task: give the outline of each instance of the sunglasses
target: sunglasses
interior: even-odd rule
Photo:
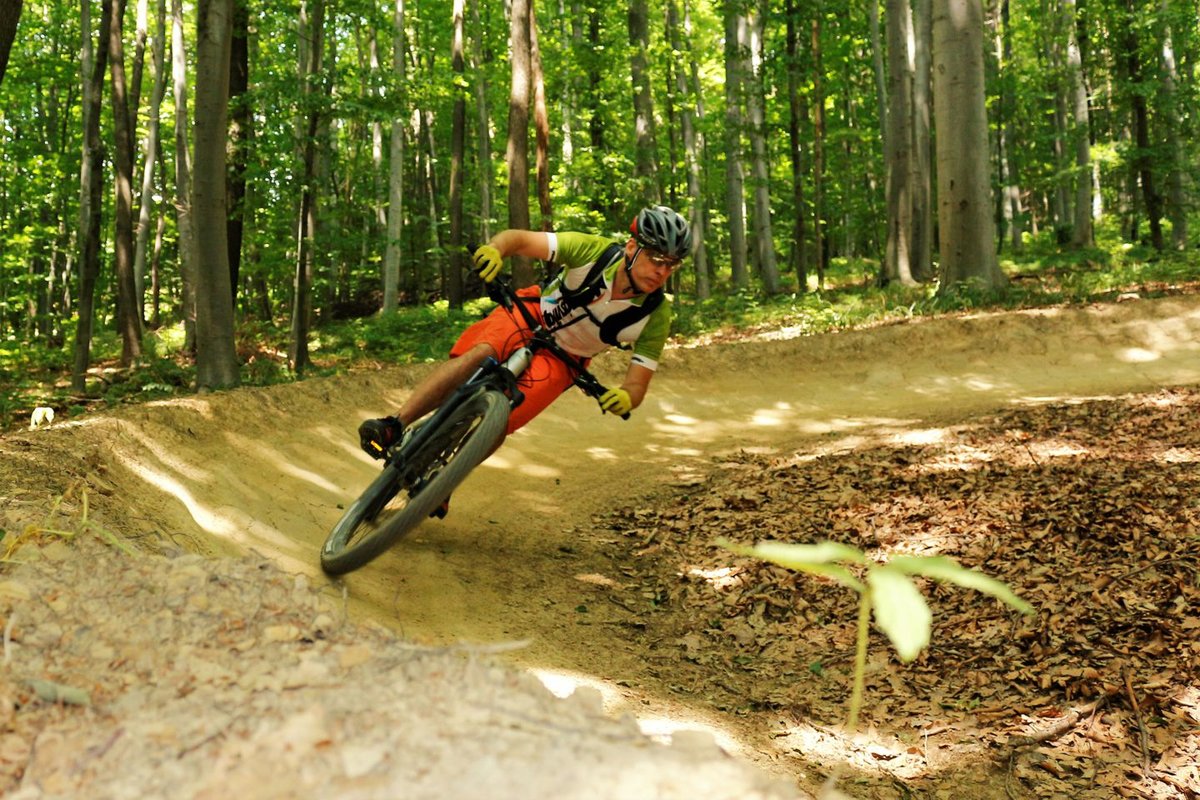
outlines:
[[[649,249],[643,249],[643,251],[653,266],[674,271],[681,263],[681,259],[668,256]]]

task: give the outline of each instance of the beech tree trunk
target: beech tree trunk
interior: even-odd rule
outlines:
[[[511,7],[511,83],[508,122],[508,138],[506,158],[509,174],[508,197],[508,213],[509,229],[530,229],[530,219],[528,189],[528,135],[531,82],[530,0],[513,0]],[[534,284],[533,268],[529,258],[515,257],[510,259],[515,285],[520,288]]]

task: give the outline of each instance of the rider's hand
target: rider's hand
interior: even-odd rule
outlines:
[[[632,402],[631,397],[628,391],[622,388],[614,388],[606,391],[598,398],[600,406],[604,411],[613,413],[617,415],[624,415],[629,413],[632,409]]]
[[[485,283],[490,283],[499,275],[502,265],[502,257],[497,248],[489,244],[485,244],[476,249],[472,257],[473,268]]]

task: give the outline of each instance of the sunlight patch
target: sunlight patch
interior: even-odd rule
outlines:
[[[1133,348],[1128,348],[1118,351],[1117,358],[1127,363],[1145,363],[1160,360],[1161,354],[1157,352],[1135,347]]]
[[[702,579],[718,590],[729,588],[740,583],[741,568],[735,567],[722,567],[710,569],[703,569],[694,567],[688,570],[688,574]]]
[[[585,450],[586,454],[590,457],[596,460],[607,461],[614,461],[618,460],[618,455],[614,449],[606,447],[592,447]]]

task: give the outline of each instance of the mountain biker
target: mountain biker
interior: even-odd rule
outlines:
[[[659,205],[642,209],[630,223],[630,237],[622,244],[600,236],[575,232],[552,233],[515,229],[503,230],[473,252],[472,268],[489,284],[500,272],[503,259],[515,255],[545,260],[563,268],[545,287],[533,286],[517,291],[518,296],[554,335],[557,343],[584,363],[612,345],[633,350],[623,384],[607,391],[598,399],[603,410],[624,415],[642,403],[668,335],[672,316],[671,300],[662,287],[691,251],[692,235],[688,222],[671,208]],[[399,439],[405,427],[435,409],[489,357],[502,361],[525,343],[527,327],[521,315],[499,307],[464,332],[450,351],[451,356],[422,381],[394,416],[365,420],[358,429],[362,449],[377,459]],[[509,434],[526,424],[573,384],[574,370],[550,353],[541,350],[517,384],[526,397],[509,417]]]

